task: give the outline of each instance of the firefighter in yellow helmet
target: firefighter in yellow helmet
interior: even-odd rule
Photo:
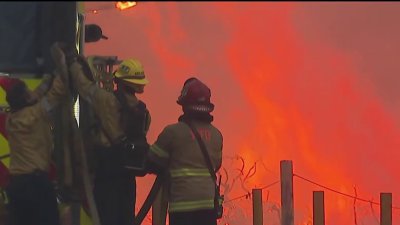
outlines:
[[[71,57],[68,63],[71,77],[73,81],[73,85],[77,90],[80,96],[87,101],[97,116],[102,128],[98,138],[98,145],[95,150],[96,160],[94,187],[94,195],[100,219],[101,225],[129,225],[133,224],[135,210],[136,194],[136,183],[135,176],[144,176],[146,173],[144,165],[144,153],[148,147],[146,136],[150,122],[150,115],[145,104],[136,97],[136,94],[143,93],[144,87],[148,82],[145,76],[142,64],[137,60],[129,59],[122,62],[114,73],[114,81],[117,87],[113,93],[100,88],[92,79],[91,72],[86,62],[80,56]]]
[[[119,159],[114,157],[108,150],[101,152],[99,159],[99,169],[96,178],[94,193],[102,225],[112,225],[116,224],[125,225],[129,225],[133,224],[136,199],[136,184],[135,175],[130,173],[124,173],[116,176],[112,167],[114,167],[112,160],[118,161]],[[143,93],[145,85],[149,83],[146,77],[142,64],[137,59],[127,59],[122,62],[114,73],[114,80],[116,87],[114,94],[119,103],[120,123],[127,138],[136,144],[140,143],[147,144],[146,135],[148,131],[151,119],[145,103],[138,99],[137,94]]]
[[[122,62],[119,66],[117,70],[115,71],[114,76],[116,82],[123,81],[124,81],[126,85],[131,86],[135,89],[137,93],[143,93],[143,89],[145,85],[149,83],[145,76],[144,70],[142,65],[138,60],[134,59],[127,59]]]
[[[211,92],[209,88],[197,78],[192,77],[186,81],[179,97],[177,103],[182,106],[183,114],[179,118],[177,123],[167,125],[159,135],[156,141],[150,148],[148,155],[152,171],[167,171],[169,179],[168,183],[169,225],[217,225],[217,216],[214,208],[216,193],[216,184],[209,170],[201,149],[191,129],[188,124],[193,125],[200,135],[206,147],[214,171],[218,171],[221,166],[222,160],[222,154],[223,138],[221,132],[212,124],[213,116],[209,114],[214,110],[214,105],[210,102]]]

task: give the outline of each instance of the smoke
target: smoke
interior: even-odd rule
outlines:
[[[231,199],[244,194],[253,187],[262,187],[279,179],[279,160],[293,160],[295,173],[341,192],[353,195],[356,189],[358,197],[379,202],[379,192],[393,192],[393,205],[400,204],[395,192],[400,188],[398,172],[399,120],[396,116],[400,113],[396,75],[400,69],[396,61],[399,48],[397,22],[400,18],[398,3],[340,3],[238,2],[140,2],[135,8],[121,12],[110,10],[101,11],[97,14],[88,14],[87,23],[98,23],[109,40],[87,45],[86,55],[116,55],[120,58],[134,57],[142,61],[150,83],[142,96],[151,112],[152,120],[149,137],[150,142],[154,141],[164,126],[177,120],[181,110],[175,102],[185,79],[196,75],[212,89],[212,100],[215,104],[215,124],[224,133],[224,166],[229,172],[229,183],[234,186],[227,197]],[[353,199],[325,190],[326,224],[354,224]],[[312,216],[312,191],[324,189],[294,176],[295,224],[307,224]],[[264,190],[266,218],[276,221],[279,214],[280,191],[279,184]],[[377,224],[376,219],[379,215],[379,208],[363,201],[355,201],[358,224]],[[247,215],[240,225],[251,224],[251,201],[242,198],[230,203],[228,209]],[[144,199],[152,178],[140,179],[138,205]],[[247,173],[255,164],[257,169],[254,175],[245,180],[240,171]],[[225,218],[227,223],[233,225],[240,220]],[[398,220],[399,212],[394,210],[394,224]],[[245,158],[244,167],[238,157]],[[88,3],[94,7],[102,3]],[[238,181],[231,184],[236,176]]]

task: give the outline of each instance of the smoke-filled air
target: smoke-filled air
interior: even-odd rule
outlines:
[[[185,79],[196,76],[209,86],[212,92],[211,100],[215,105],[213,123],[219,127],[224,136],[222,176],[222,189],[225,194],[225,211],[219,225],[252,225],[252,210],[251,193],[253,188],[262,188],[264,224],[279,225],[281,209],[280,160],[293,160],[294,210],[295,225],[312,225],[313,201],[313,191],[324,191],[326,225],[379,225],[380,207],[380,193],[389,192],[393,197],[393,224],[400,224],[400,163],[400,87],[399,39],[400,3],[396,2],[203,2],[140,2],[130,10],[101,10],[86,13],[86,23],[96,23],[102,27],[103,33],[110,39],[86,44],[85,55],[116,55],[119,59],[137,58],[143,63],[146,76],[150,82],[139,97],[145,101],[152,117],[148,140],[153,143],[164,126],[177,121],[182,109],[176,102]],[[155,176],[150,175],[144,178],[138,178],[138,211],[150,188]],[[86,9],[100,9],[111,2],[86,2]],[[150,224],[150,215],[144,222]]]

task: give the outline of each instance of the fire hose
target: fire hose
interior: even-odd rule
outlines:
[[[143,221],[151,207],[157,196],[158,192],[159,192],[163,182],[162,175],[157,175],[157,176],[148,195],[145,200],[136,216],[135,215],[134,225],[140,225]]]

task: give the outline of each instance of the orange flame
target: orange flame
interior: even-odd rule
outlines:
[[[374,40],[385,36],[375,35],[369,29],[381,30],[385,27],[377,23],[363,23],[368,18],[381,18],[381,12],[366,6],[370,11],[348,10],[349,23],[343,23],[338,8],[319,5],[307,6],[300,3],[209,3],[205,4],[165,3],[153,3],[143,5],[144,9],[130,15],[117,15],[113,18],[97,17],[95,22],[102,22],[105,26],[114,31],[115,41],[88,46],[88,52],[99,54],[110,52],[122,58],[130,57],[131,52],[141,55],[154,79],[145,95],[155,118],[164,118],[168,114],[168,121],[181,113],[173,104],[187,75],[195,73],[212,88],[216,105],[215,122],[224,133],[224,157],[222,173],[226,204],[226,216],[219,224],[245,225],[250,224],[251,202],[247,194],[253,187],[268,186],[264,191],[265,206],[264,210],[266,218],[278,224],[280,213],[280,184],[269,186],[279,179],[279,160],[292,159],[294,163],[294,172],[340,192],[354,195],[353,185],[358,185],[357,194],[362,198],[373,199],[381,191],[396,191],[400,186],[397,177],[400,140],[399,121],[375,92],[375,86],[365,81],[368,73],[376,79],[390,70],[385,67],[381,74],[376,71],[369,72],[370,65],[361,67],[361,61],[365,60],[371,64],[385,66],[383,62],[370,54],[371,47],[385,59],[390,49],[384,47]],[[365,221],[375,221],[379,206],[360,201],[325,190],[325,209],[328,224],[351,224],[356,214],[359,224]],[[312,191],[322,188],[294,177],[296,224],[308,224],[312,215]],[[115,20],[121,18],[135,28],[135,43],[141,44],[127,48],[133,36],[115,28]],[[153,140],[167,122],[160,120],[151,124],[149,140]],[[395,11],[389,15],[387,25],[392,25]],[[368,35],[360,36],[357,32],[362,28]],[[399,211],[394,211],[394,219],[400,219]],[[397,64],[392,61],[394,72],[398,72]],[[390,12],[390,7],[379,5],[383,8]],[[393,46],[397,43],[388,35]],[[357,59],[362,52],[362,60]],[[353,5],[357,9],[364,7]],[[160,101],[161,96],[167,101]]]
[[[123,10],[131,8],[137,5],[137,2],[131,1],[125,1],[123,2],[119,1],[121,2],[116,2],[115,7],[120,10],[122,11]]]

